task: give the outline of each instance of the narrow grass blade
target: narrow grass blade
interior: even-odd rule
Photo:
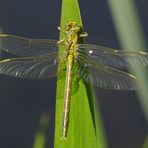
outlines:
[[[117,31],[117,34],[119,38],[120,43],[123,48],[123,49],[132,50],[142,50],[146,49],[146,45],[145,38],[143,32],[138,15],[136,7],[135,2],[131,0],[124,0],[119,2],[118,0],[108,0],[108,2],[111,12],[112,17],[114,21],[115,27]],[[140,99],[139,100],[143,109],[145,116],[148,122],[148,98],[147,100],[148,93],[147,89],[148,87],[148,83],[147,74],[146,70],[144,70],[148,67],[145,67],[145,69],[141,69],[142,68],[135,70],[137,69],[132,69],[132,70],[143,82],[143,86],[139,89],[138,94]]]
[[[146,137],[142,148],[148,148],[148,134]]]
[[[36,134],[35,137],[34,141],[33,148],[45,148],[46,142],[46,134],[45,133],[47,132],[45,132],[47,129],[49,124],[49,120],[47,114],[46,113],[42,113],[40,118],[40,122],[39,129],[38,129]]]
[[[56,116],[55,137],[55,148],[106,148],[104,142],[100,142],[98,146],[98,143],[96,131],[96,122],[94,112],[94,108],[91,88],[89,86],[85,86],[80,80],[78,83],[78,78],[74,75],[73,82],[73,93],[71,102],[70,117],[68,132],[67,138],[65,139],[61,139],[62,133],[62,122],[63,114],[64,100],[65,78],[64,79],[60,79],[60,73],[58,76],[57,90],[56,107]],[[82,25],[82,24],[79,7],[78,2],[77,0],[63,0],[62,3],[62,8],[61,23],[60,27],[63,28],[68,22],[73,21],[74,21]],[[60,35],[60,39],[64,39],[64,35],[61,33]],[[105,141],[104,140],[100,133],[100,140]],[[63,50],[65,49],[61,49],[59,50]]]

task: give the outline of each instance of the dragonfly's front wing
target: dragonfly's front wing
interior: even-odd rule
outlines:
[[[54,52],[58,52],[58,49],[57,40],[41,39],[32,39],[24,38],[12,35],[6,34],[0,34],[0,50],[13,54],[17,56],[25,57],[36,56],[40,56],[46,54],[50,54]]]
[[[101,46],[94,45],[88,44],[80,44],[78,47],[78,52],[84,56],[85,54],[85,58],[87,58],[94,61],[95,63],[102,64],[108,66],[110,66],[114,68],[121,69],[127,69],[131,67],[136,68],[143,66],[144,66],[148,65],[148,53],[139,51],[133,51],[117,50]]]

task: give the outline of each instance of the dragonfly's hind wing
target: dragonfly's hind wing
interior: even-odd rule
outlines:
[[[15,58],[7,59],[0,61],[0,74],[6,75],[19,78],[34,79],[43,79],[52,77],[56,76],[58,72],[57,67],[58,69],[58,52],[57,54],[49,55],[48,54],[43,56],[29,57],[19,58]]]
[[[136,77],[132,75],[110,67],[104,65],[93,63],[93,61],[90,61],[82,57],[77,57],[77,61],[79,68],[79,74],[83,81],[93,84],[94,86],[106,89],[123,90],[136,90],[140,85],[141,84]]]
[[[88,59],[92,60],[96,63],[105,65],[110,66],[114,68],[122,69],[126,69],[130,67],[130,66],[134,68],[143,66],[148,65],[148,53],[139,51],[133,51],[117,50],[101,46],[92,45],[88,44],[82,44],[78,46],[78,47],[79,54],[81,54],[85,55]]]
[[[8,52],[15,55],[24,57],[37,56],[45,54],[54,53],[52,52],[57,52],[58,50],[57,40],[39,39],[32,39],[24,38],[12,35],[4,34],[0,34],[0,50],[7,52]]]

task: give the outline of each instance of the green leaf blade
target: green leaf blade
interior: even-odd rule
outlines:
[[[70,111],[70,115],[68,131],[67,138],[65,139],[61,139],[62,137],[62,123],[64,104],[64,93],[65,85],[66,73],[64,78],[62,80],[60,74],[60,72],[58,76],[57,88],[56,109],[56,117],[55,134],[55,138],[54,145],[55,143],[55,148],[106,148],[106,144],[103,139],[101,134],[104,133],[99,134],[100,138],[103,142],[98,143],[98,141],[96,132],[95,121],[96,123],[94,112],[94,106],[89,104],[91,101],[93,105],[93,96],[92,92],[91,87],[86,87],[84,83],[81,80],[79,81],[76,75],[73,75],[73,91],[71,100]],[[82,26],[82,22],[81,18],[80,13],[78,2],[77,0],[63,0],[62,7],[61,23],[59,27],[64,28],[65,25],[70,22],[76,22]],[[60,40],[64,38],[64,34],[60,31]],[[60,51],[61,52],[65,49],[61,48]]]

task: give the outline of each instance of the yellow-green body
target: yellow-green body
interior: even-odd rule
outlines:
[[[61,28],[57,28],[61,31],[66,34],[66,38],[60,41],[59,40],[59,44],[63,41],[66,47],[65,51],[66,53],[66,62],[67,66],[66,77],[65,89],[64,100],[64,107],[63,118],[62,133],[62,137],[65,138],[67,137],[68,128],[69,120],[70,109],[70,105],[72,90],[72,70],[76,54],[77,54],[76,47],[77,49],[77,44],[80,43],[81,39],[82,38],[87,36],[88,35],[84,32],[82,32],[82,27],[80,26],[75,22],[70,22],[65,28],[63,31]]]

